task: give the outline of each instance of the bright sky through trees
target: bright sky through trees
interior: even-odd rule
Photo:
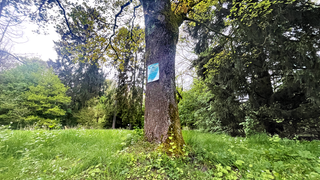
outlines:
[[[53,41],[55,40],[55,41],[59,39],[58,35],[55,31],[53,27],[49,28],[49,30],[48,35],[38,34],[31,32],[37,28],[37,26],[36,25],[26,22],[21,25],[25,27],[26,28],[22,30],[24,33],[24,37],[22,41],[19,42],[25,42],[14,45],[13,52],[17,54],[22,56],[27,55],[32,56],[36,56],[46,61],[50,59],[54,60],[58,57],[54,49],[54,45]]]

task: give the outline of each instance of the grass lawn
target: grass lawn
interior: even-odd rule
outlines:
[[[320,141],[314,141],[310,142],[281,139],[276,136],[272,137],[265,135],[256,135],[249,138],[236,138],[221,134],[211,134],[192,131],[184,131],[183,135],[186,142],[185,155],[179,158],[171,158],[162,153],[157,145],[148,143],[142,140],[140,131],[116,130],[81,130],[71,129],[69,130],[56,130],[14,131],[8,130],[0,131],[0,179],[113,179],[221,179],[298,179],[316,180],[320,179]]]

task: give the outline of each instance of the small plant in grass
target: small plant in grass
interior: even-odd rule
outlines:
[[[3,130],[7,130],[11,128],[11,126],[9,125],[1,125],[0,127],[0,131]]]
[[[11,121],[9,125],[0,125],[0,131],[3,130],[8,130],[12,128],[11,125],[14,123],[12,122]]]
[[[144,139],[144,130],[142,129],[136,128],[132,131],[130,132],[132,133],[127,134],[127,136],[128,137],[124,138],[124,142],[121,144],[124,145],[124,147],[127,147],[131,145],[132,145],[140,140]]]
[[[106,165],[99,163],[99,164],[95,166],[91,166],[87,169],[79,174],[74,175],[70,178],[73,179],[108,179],[107,176],[106,169]]]
[[[178,151],[176,143],[173,140],[174,135],[172,132],[168,138],[167,142],[159,145],[158,149],[161,151],[165,152],[168,155],[173,157],[180,156],[184,154],[185,153],[181,152]]]
[[[245,119],[246,120],[238,125],[242,125],[243,127],[243,131],[244,129],[245,134],[247,137],[256,133],[257,126],[259,126],[259,122],[256,119],[249,116],[246,116]]]

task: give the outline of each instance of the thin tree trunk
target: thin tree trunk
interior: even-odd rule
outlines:
[[[133,79],[133,86],[135,89],[136,85],[135,82],[136,84],[136,76],[137,62],[138,58],[137,60],[137,53],[135,53],[134,64],[134,68],[133,73],[134,71],[133,76],[134,76]]]
[[[145,54],[144,56],[143,61],[142,79],[142,83],[141,90],[142,88],[141,93],[141,110],[143,110],[143,107],[144,93],[145,81],[144,83],[145,78],[146,66]]]
[[[116,120],[117,110],[117,100],[115,100],[115,108],[113,118],[112,129],[115,129]]]
[[[177,103],[175,93],[175,62],[176,46],[178,39],[179,31],[179,27],[182,22],[182,17],[177,16],[172,12],[170,0],[141,0],[143,7],[145,20],[146,62],[147,68],[150,64],[159,63],[159,80],[152,82],[147,82],[146,87],[145,114],[145,121],[144,123],[145,135],[148,141],[152,141],[163,144],[165,149],[169,149],[168,153],[172,152],[178,154],[182,152],[181,149],[184,144],[184,141],[182,135],[180,122]]]

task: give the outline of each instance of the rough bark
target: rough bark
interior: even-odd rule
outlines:
[[[178,39],[179,27],[182,22],[182,18],[174,14],[171,9],[170,0],[141,0],[143,7],[145,22],[146,57],[146,66],[148,67],[150,64],[159,63],[159,80],[152,82],[147,82],[146,87],[145,112],[145,118],[144,127],[147,140],[163,144],[165,148],[172,150],[173,143],[176,148],[173,148],[174,153],[178,154],[180,152],[184,142],[182,135],[177,103],[175,93],[175,62],[176,46]]]

